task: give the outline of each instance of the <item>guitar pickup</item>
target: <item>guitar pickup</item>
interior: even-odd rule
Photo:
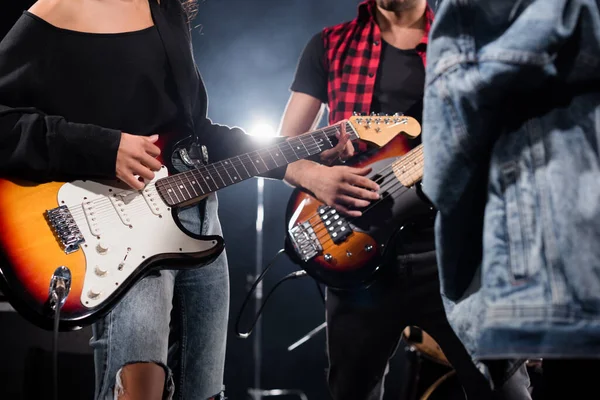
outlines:
[[[319,216],[333,242],[337,245],[343,242],[353,231],[349,223],[333,208],[328,206],[320,206],[318,209]]]

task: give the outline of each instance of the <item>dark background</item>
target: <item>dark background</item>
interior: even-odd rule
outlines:
[[[206,84],[210,101],[209,116],[217,123],[240,126],[250,131],[255,124],[266,123],[276,129],[289,96],[289,88],[300,53],[308,40],[323,27],[354,18],[358,0],[207,0],[200,2],[193,35],[196,60]],[[304,278],[284,283],[274,294],[265,309],[260,340],[261,369],[260,384],[263,389],[300,389],[311,399],[328,399],[325,383],[326,369],[325,336],[324,330],[294,351],[288,352],[287,347],[324,321],[324,307],[314,281]],[[250,180],[219,192],[221,218],[229,258],[231,281],[231,314],[229,330],[225,382],[228,397],[235,400],[250,398],[246,391],[254,385],[255,360],[253,353],[255,334],[247,339],[239,339],[234,333],[234,322],[256,270],[256,238],[257,180]],[[0,311],[0,399],[42,398],[48,395],[45,377],[50,373],[44,357],[51,348],[51,334],[31,326],[14,313]],[[61,391],[67,399],[89,399],[93,389],[91,352],[87,345],[92,332],[87,328],[78,332],[60,334]],[[264,192],[265,214],[261,269],[282,248],[285,230],[285,208],[292,190],[282,182],[266,180]],[[4,35],[23,10],[34,1],[3,1],[0,11],[0,36]],[[298,269],[282,254],[265,280],[265,294],[282,276]],[[396,363],[390,372],[387,400],[397,398],[404,365]]]

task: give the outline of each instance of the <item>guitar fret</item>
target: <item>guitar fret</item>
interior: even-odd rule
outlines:
[[[268,156],[263,156],[261,155],[263,162],[268,169],[269,170],[275,169],[279,166],[273,157],[268,149],[261,150],[262,154],[266,153],[267,155]]]
[[[234,176],[232,177],[230,173],[230,169],[234,168],[231,164],[230,159],[226,159],[228,160],[221,161],[220,163],[223,168],[223,169],[229,178],[230,184],[234,184],[234,183],[238,182],[238,177]]]
[[[212,167],[212,168],[219,178],[223,183],[223,187],[226,187],[227,185],[227,184],[220,173],[219,172],[217,168],[215,163],[207,165],[207,169],[208,167]],[[214,181],[214,178],[213,179]]]
[[[279,145],[278,145],[271,149],[267,149],[270,155],[273,159],[278,167],[284,165],[288,163],[286,158]]]
[[[199,169],[199,167],[196,167],[196,169],[190,171],[200,189],[201,189],[203,194],[209,193],[212,191],[210,187],[202,175],[202,173]]]
[[[302,146],[304,147],[304,151],[305,149],[307,155],[308,155],[312,154],[310,152],[304,143],[304,138],[301,134],[301,136],[298,136],[299,141]]]
[[[250,173],[250,176],[255,176],[260,174],[260,172],[257,167],[253,161],[253,160],[249,153],[245,154],[245,155],[249,162],[244,164],[247,166],[251,165],[256,172],[257,173]]]
[[[175,194],[175,197],[177,202],[181,202],[181,201],[177,195],[176,191],[174,189],[172,184],[170,182],[169,184],[169,191],[171,191],[174,196]]]
[[[237,156],[237,157],[240,162],[240,163],[247,175],[245,178],[238,172],[238,176],[239,174],[242,179],[247,179],[251,177],[253,177],[252,176],[244,164],[244,163],[240,157],[241,156]],[[236,170],[238,170],[237,167]]]
[[[313,154],[316,154],[320,152],[320,146],[315,137],[313,136],[315,135],[310,135],[310,137],[314,142],[314,143],[316,146],[316,153]]]
[[[290,163],[299,160],[298,156],[297,155],[289,142],[285,142],[281,144],[280,148],[284,157],[288,163]]]
[[[180,188],[183,187],[186,191],[189,197],[184,200],[189,200],[193,198],[193,197],[190,192],[187,186],[183,180],[183,178],[179,179],[181,180],[180,184]],[[185,176],[187,174],[180,174],[180,176],[183,175]],[[188,181],[189,183],[189,180]]]
[[[208,188],[208,192],[213,192],[219,189],[217,185],[214,181],[210,175],[210,174],[206,167],[202,166],[197,169],[200,175],[206,184],[207,188]],[[212,188],[211,186],[211,182],[213,186]]]
[[[297,150],[296,152],[296,149],[299,150],[300,148],[300,147],[292,145],[291,142],[290,144],[290,148],[294,153],[296,160],[298,160],[302,158],[302,157],[299,156]],[[290,139],[290,142],[292,141],[294,139]],[[295,149],[294,148],[295,147],[297,148]]]
[[[171,194],[171,190],[167,188],[165,192],[169,197],[171,203],[174,203],[174,200]],[[168,184],[169,185],[168,181],[163,181],[163,186],[161,187],[165,188]]]
[[[354,127],[350,122],[346,122],[346,132],[349,136],[349,140],[354,140],[359,138],[359,137]]]
[[[402,158],[392,164],[392,170],[400,182],[405,186],[411,186],[419,180],[422,179],[423,169],[423,159],[422,144],[413,149]]]
[[[329,135],[327,135],[323,130],[323,135],[329,144],[329,148],[333,148],[335,147],[333,143],[329,137]]]
[[[261,163],[265,168],[266,169],[268,170],[269,169],[264,160],[264,159],[260,153],[260,151],[256,151],[256,155],[257,153],[259,160],[260,158]],[[258,164],[258,160],[257,158],[257,162]]]
[[[253,166],[257,171],[257,175],[263,174],[263,173],[267,172],[266,165],[265,167],[264,163],[260,157],[259,153],[256,150],[248,155],[248,157],[251,161]],[[249,155],[252,154],[252,157]]]
[[[204,194],[205,193],[201,186],[198,183],[196,178],[195,177],[194,171],[189,171],[185,173],[187,177],[189,183],[196,196],[200,196]],[[202,193],[200,195],[196,189],[196,188],[200,189]]]

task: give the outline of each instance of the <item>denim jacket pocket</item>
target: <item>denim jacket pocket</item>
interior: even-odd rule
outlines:
[[[527,259],[527,242],[528,238],[527,231],[530,231],[526,225],[530,219],[527,216],[526,205],[523,197],[524,193],[519,190],[519,177],[521,172],[517,162],[512,161],[505,164],[501,167],[501,179],[504,196],[506,219],[506,230],[509,255],[510,270],[512,275],[513,284],[518,284],[528,279],[530,275]]]

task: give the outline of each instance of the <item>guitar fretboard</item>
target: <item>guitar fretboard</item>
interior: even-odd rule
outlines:
[[[392,169],[397,178],[403,186],[410,187],[422,179],[423,175],[424,160],[422,143],[421,143],[404,156],[392,164]]]
[[[270,146],[206,165],[199,165],[195,169],[160,179],[156,183],[156,187],[162,199],[171,207],[189,203],[208,194],[250,178],[264,174],[270,171],[288,164],[320,153],[325,150],[333,148],[337,142],[336,134],[341,131],[338,124],[297,136]],[[357,135],[352,125],[347,122],[346,130],[351,140],[357,139]]]

